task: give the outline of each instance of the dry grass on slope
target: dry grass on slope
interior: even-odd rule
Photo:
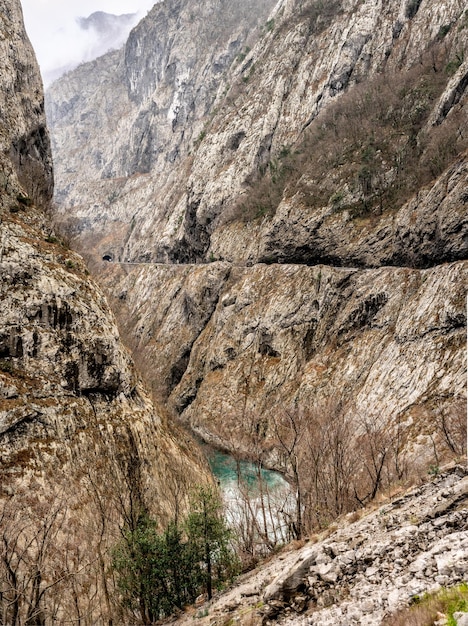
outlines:
[[[456,626],[456,621],[453,614],[459,611],[464,612],[468,612],[468,586],[465,582],[455,587],[441,590],[434,594],[427,594],[420,598],[416,597],[412,606],[397,613],[385,619],[381,626],[432,626],[440,621],[448,626]]]

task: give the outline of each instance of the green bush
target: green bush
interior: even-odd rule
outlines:
[[[451,29],[451,24],[446,24],[440,26],[437,37],[439,41],[443,40]]]
[[[60,243],[60,241],[57,237],[52,235],[48,235],[45,239],[46,242],[52,244],[56,244]]]
[[[32,199],[25,195],[21,193],[19,193],[16,198],[19,203],[25,207],[30,207],[34,204],[33,203]]]
[[[237,558],[230,548],[230,530],[226,527],[222,514],[222,505],[218,494],[212,488],[202,487],[197,489],[192,499],[190,512],[183,524],[170,523],[162,532],[158,530],[157,523],[144,512],[139,516],[135,528],[123,528],[123,539],[114,547],[112,564],[123,606],[134,612],[139,612],[143,623],[151,623],[176,611],[193,602],[200,593],[206,592],[210,599],[214,588],[218,588],[237,573]]]
[[[445,72],[449,77],[455,74],[464,61],[464,54],[462,50],[461,52],[456,54],[454,58],[450,59],[445,68]]]

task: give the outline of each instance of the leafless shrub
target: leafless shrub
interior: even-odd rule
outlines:
[[[466,401],[457,398],[452,404],[447,407],[436,410],[435,415],[435,421],[436,429],[440,437],[442,447],[446,449],[452,458],[459,458],[466,454]]]
[[[72,621],[87,625],[103,618],[106,611],[100,606],[102,574],[99,561],[102,555],[100,551],[103,536],[93,533],[88,521],[81,523],[73,512],[73,507],[77,504],[69,501],[57,491],[51,490],[48,494],[42,493],[40,488],[30,491],[18,491],[12,496],[2,501],[0,508],[0,611],[1,623],[13,626],[22,626],[28,624],[63,624]]]
[[[395,424],[388,424],[373,416],[360,414],[351,408],[333,400],[321,405],[302,407],[279,411],[273,418],[274,444],[279,453],[279,458],[286,476],[291,485],[295,500],[293,525],[297,539],[315,530],[328,527],[338,516],[368,504],[381,492],[402,479],[406,473],[406,464],[402,452],[405,436],[401,422],[397,420]]]

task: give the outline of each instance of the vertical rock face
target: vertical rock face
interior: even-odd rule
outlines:
[[[441,459],[447,452],[440,429],[442,417],[451,423],[463,415],[466,379],[465,343],[466,325],[465,295],[468,284],[467,261],[421,270],[385,267],[371,270],[295,265],[256,265],[252,267],[235,267],[219,262],[194,268],[175,266],[109,267],[103,278],[116,297],[115,308],[134,342],[135,351],[147,366],[158,392],[165,395],[192,429],[217,445],[249,449],[253,424],[264,420],[267,448],[276,417],[285,411],[314,407],[333,418],[333,405],[345,404],[347,417],[355,423],[356,431],[363,420],[401,431],[401,454],[406,455],[412,467],[436,462],[430,437],[434,437]],[[457,449],[465,444],[458,436]]]
[[[181,172],[189,172],[192,154],[206,133],[206,126],[212,116],[217,96],[226,89],[226,73],[229,67],[243,58],[256,35],[255,26],[264,24],[273,5],[273,0],[242,0],[214,2],[206,0],[195,5],[189,0],[171,0],[156,5],[144,20],[132,31],[124,49],[77,69],[50,88],[47,98],[49,123],[56,129],[54,137],[57,153],[58,178],[64,182],[57,188],[57,198],[62,205],[73,203],[77,210],[73,215],[82,215],[89,224],[96,222],[94,214],[99,213],[102,219],[99,230],[111,234],[106,244],[121,252],[121,238],[115,236],[114,225],[126,239],[129,235],[128,226],[132,221],[140,230],[138,213],[149,203],[158,207],[158,228],[170,247],[174,229],[180,226],[180,210],[176,216],[164,197],[177,204],[180,194]],[[81,177],[85,170],[89,184],[87,200],[83,202]],[[94,209],[88,217],[88,199]],[[99,128],[99,143],[93,141]],[[77,229],[84,225],[78,217]],[[70,143],[75,147],[69,153]],[[78,119],[80,130],[76,133]],[[153,174],[158,182],[154,185]]]
[[[118,527],[124,523],[133,525],[144,510],[165,521],[183,507],[189,486],[208,480],[204,465],[181,436],[178,442],[162,410],[154,405],[139,381],[132,360],[120,340],[115,321],[102,293],[91,279],[81,259],[55,236],[45,211],[50,201],[52,189],[51,157],[43,110],[43,98],[38,69],[24,31],[19,1],[8,0],[2,3],[0,50],[0,142],[0,478],[0,524],[2,540],[0,614],[7,624],[34,619],[41,624],[78,620],[86,614],[90,624],[107,623],[117,614],[107,571],[110,547],[118,538]]]
[[[0,62],[2,82],[2,88],[0,96],[0,149],[3,157],[11,161],[17,175],[28,193],[39,203],[47,204],[51,198],[53,189],[52,164],[49,138],[45,120],[42,85],[35,57],[24,28],[20,3],[5,1],[2,7],[2,13],[0,17]]]

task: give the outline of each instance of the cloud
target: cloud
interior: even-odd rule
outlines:
[[[154,0],[69,0],[22,0],[23,12],[27,31],[35,50],[46,86],[57,77],[82,62],[93,59],[107,51],[110,47],[117,48],[123,44],[129,31],[154,4]],[[116,15],[136,13],[135,19],[130,23],[126,23],[122,29],[114,32],[111,45],[95,28],[80,28],[77,18],[88,16],[97,11],[102,11]]]

